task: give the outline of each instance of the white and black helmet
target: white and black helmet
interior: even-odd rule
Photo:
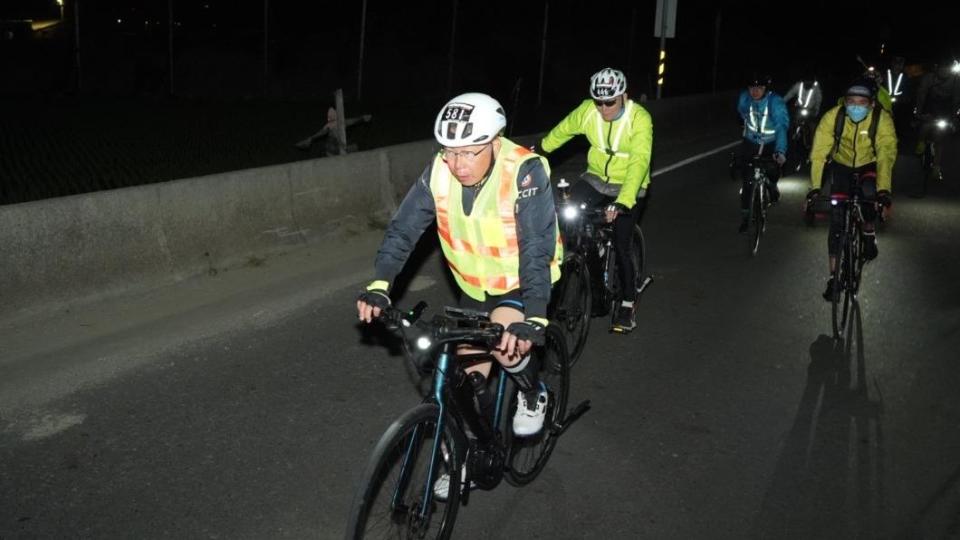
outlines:
[[[622,71],[611,68],[605,68],[591,76],[590,87],[590,94],[593,99],[598,99],[609,100],[625,93],[627,88],[627,83],[626,78]]]
[[[444,147],[459,147],[487,143],[491,141],[499,135],[506,125],[506,119],[504,110],[498,101],[488,95],[480,93],[466,93],[453,98],[447,102],[438,114],[435,121],[434,132],[435,138]]]

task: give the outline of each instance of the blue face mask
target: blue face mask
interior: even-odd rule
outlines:
[[[863,120],[867,115],[869,111],[869,107],[862,105],[846,105],[846,113],[850,118],[853,122],[857,123]]]

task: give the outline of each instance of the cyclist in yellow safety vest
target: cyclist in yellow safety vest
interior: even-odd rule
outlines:
[[[547,310],[552,284],[560,278],[559,263],[562,253],[547,160],[501,136],[506,120],[502,106],[492,97],[479,93],[467,93],[451,99],[440,111],[434,124],[434,136],[441,146],[407,194],[390,223],[375,260],[375,279],[357,299],[359,319],[368,323],[390,304],[389,286],[402,269],[423,231],[436,221],[441,248],[449,268],[462,293],[461,307],[490,313],[490,319],[505,328],[501,342],[493,355],[519,386],[519,404],[513,420],[513,433],[524,438],[542,430],[549,395],[539,380],[539,367],[528,352],[533,344],[544,344]],[[481,411],[489,414],[495,398],[488,390],[487,379],[491,366],[489,362],[467,368],[469,379],[477,393]],[[438,496],[444,496],[443,481],[437,481]]]
[[[635,328],[636,274],[632,257],[632,233],[646,206],[651,178],[650,168],[653,134],[652,117],[642,106],[628,98],[626,78],[620,70],[606,68],[592,75],[590,83],[590,99],[584,101],[570,113],[542,139],[540,146],[545,153],[552,152],[577,135],[585,135],[591,145],[587,157],[587,170],[571,188],[571,198],[593,207],[605,205],[607,222],[614,222],[618,277],[623,293],[611,328],[619,333],[627,333]]]

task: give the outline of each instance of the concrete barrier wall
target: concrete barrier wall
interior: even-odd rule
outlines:
[[[66,304],[151,287],[237,264],[314,241],[342,229],[362,229],[385,222],[402,196],[433,155],[437,143],[427,140],[340,156],[114,190],[0,207],[0,320],[61,307]],[[715,125],[719,116],[733,117],[731,94],[670,99],[644,104],[652,113],[659,140]],[[536,136],[516,137],[528,145]]]

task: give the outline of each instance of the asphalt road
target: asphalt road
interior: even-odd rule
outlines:
[[[658,176],[643,224],[654,282],[640,301],[638,330],[628,336],[607,334],[604,319],[596,319],[583,357],[573,373],[571,400],[591,399],[594,407],[564,435],[544,473],[527,488],[500,487],[473,495],[457,519],[457,538],[960,538],[960,249],[960,173],[956,141],[944,164],[949,179],[921,199],[906,196],[916,188],[917,161],[909,155],[898,160],[894,217],[880,230],[880,257],[867,265],[856,324],[840,343],[830,339],[830,307],[820,297],[826,277],[826,225],[804,226],[799,209],[808,181],[799,175],[781,180],[782,203],[770,211],[771,222],[757,258],[749,256],[745,237],[738,235],[737,184],[729,179],[723,152]],[[0,333],[0,460],[0,538],[336,538],[342,536],[351,499],[368,453],[391,420],[418,401],[418,387],[404,361],[377,336],[356,324],[353,303],[357,289],[368,278],[377,234],[368,235],[108,305],[81,308],[52,320],[10,323]],[[424,257],[399,302],[406,305],[423,298],[436,307],[450,301],[449,285],[437,257]],[[554,172],[570,176],[579,165],[567,164]]]

